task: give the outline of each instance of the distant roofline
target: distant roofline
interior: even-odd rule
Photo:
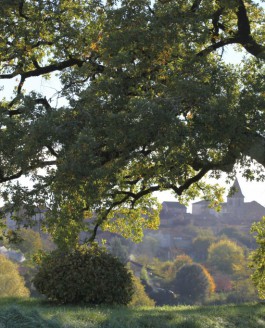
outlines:
[[[200,200],[202,201],[198,201],[191,204],[193,205],[194,204],[207,203],[207,204],[211,202],[208,200]]]
[[[166,205],[170,207],[176,207],[187,208],[186,206],[178,202],[174,201],[164,201],[163,200],[162,205]]]

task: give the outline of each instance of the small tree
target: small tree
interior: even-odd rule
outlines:
[[[180,301],[190,304],[198,303],[203,302],[215,291],[215,285],[214,281],[212,277],[209,273],[203,266],[199,264],[194,263],[192,264],[187,264],[180,268],[176,275],[176,277],[173,282],[172,287],[177,294],[179,295]]]
[[[230,274],[234,274],[234,268],[240,265],[245,262],[244,250],[234,242],[228,239],[223,239],[218,242],[213,244],[209,247],[208,254],[208,263],[216,269],[224,273]]]
[[[0,297],[27,297],[29,296],[29,292],[25,285],[23,278],[20,276],[17,265],[15,264],[11,261],[7,259],[4,255],[0,255]]]

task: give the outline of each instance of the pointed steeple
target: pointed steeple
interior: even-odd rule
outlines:
[[[233,199],[237,198],[237,199],[239,198],[244,199],[244,195],[243,194],[237,178],[236,178],[234,182],[234,183],[230,189],[228,194],[228,198],[235,198]]]
[[[234,218],[238,218],[240,217],[242,212],[244,209],[244,196],[240,187],[238,180],[236,179],[234,182],[234,183],[230,189],[227,198],[227,212],[234,216]]]

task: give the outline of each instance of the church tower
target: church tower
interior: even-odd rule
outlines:
[[[236,177],[236,179],[234,183],[230,189],[227,198],[227,207],[228,213],[238,216],[243,210],[244,202],[244,196],[242,192],[238,181]]]

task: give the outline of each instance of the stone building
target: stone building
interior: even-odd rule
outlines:
[[[209,208],[209,201],[202,201],[196,202],[192,204],[192,208],[193,224],[200,224],[203,226],[207,225],[213,226],[218,233],[218,229],[224,225],[238,226],[241,230],[245,231],[249,231],[250,227],[254,221],[259,221],[265,214],[265,207],[255,201],[245,202],[243,194],[241,188],[237,179],[236,179],[229,192],[227,196],[227,202],[221,204],[221,210],[218,212],[211,208]]]
[[[174,258],[176,254],[183,252],[187,252],[191,249],[193,236],[192,233],[192,227],[204,229],[211,228],[216,235],[225,227],[235,227],[244,233],[248,234],[251,226],[253,222],[258,221],[265,215],[265,207],[255,201],[249,202],[245,202],[241,188],[237,179],[236,179],[227,196],[227,202],[221,203],[221,209],[218,213],[215,209],[209,207],[210,202],[204,200],[196,202],[192,204],[192,213],[187,213],[187,207],[177,202],[163,202],[160,217],[160,227],[158,231],[148,233],[159,240],[161,248],[160,254],[162,259],[170,259]]]

